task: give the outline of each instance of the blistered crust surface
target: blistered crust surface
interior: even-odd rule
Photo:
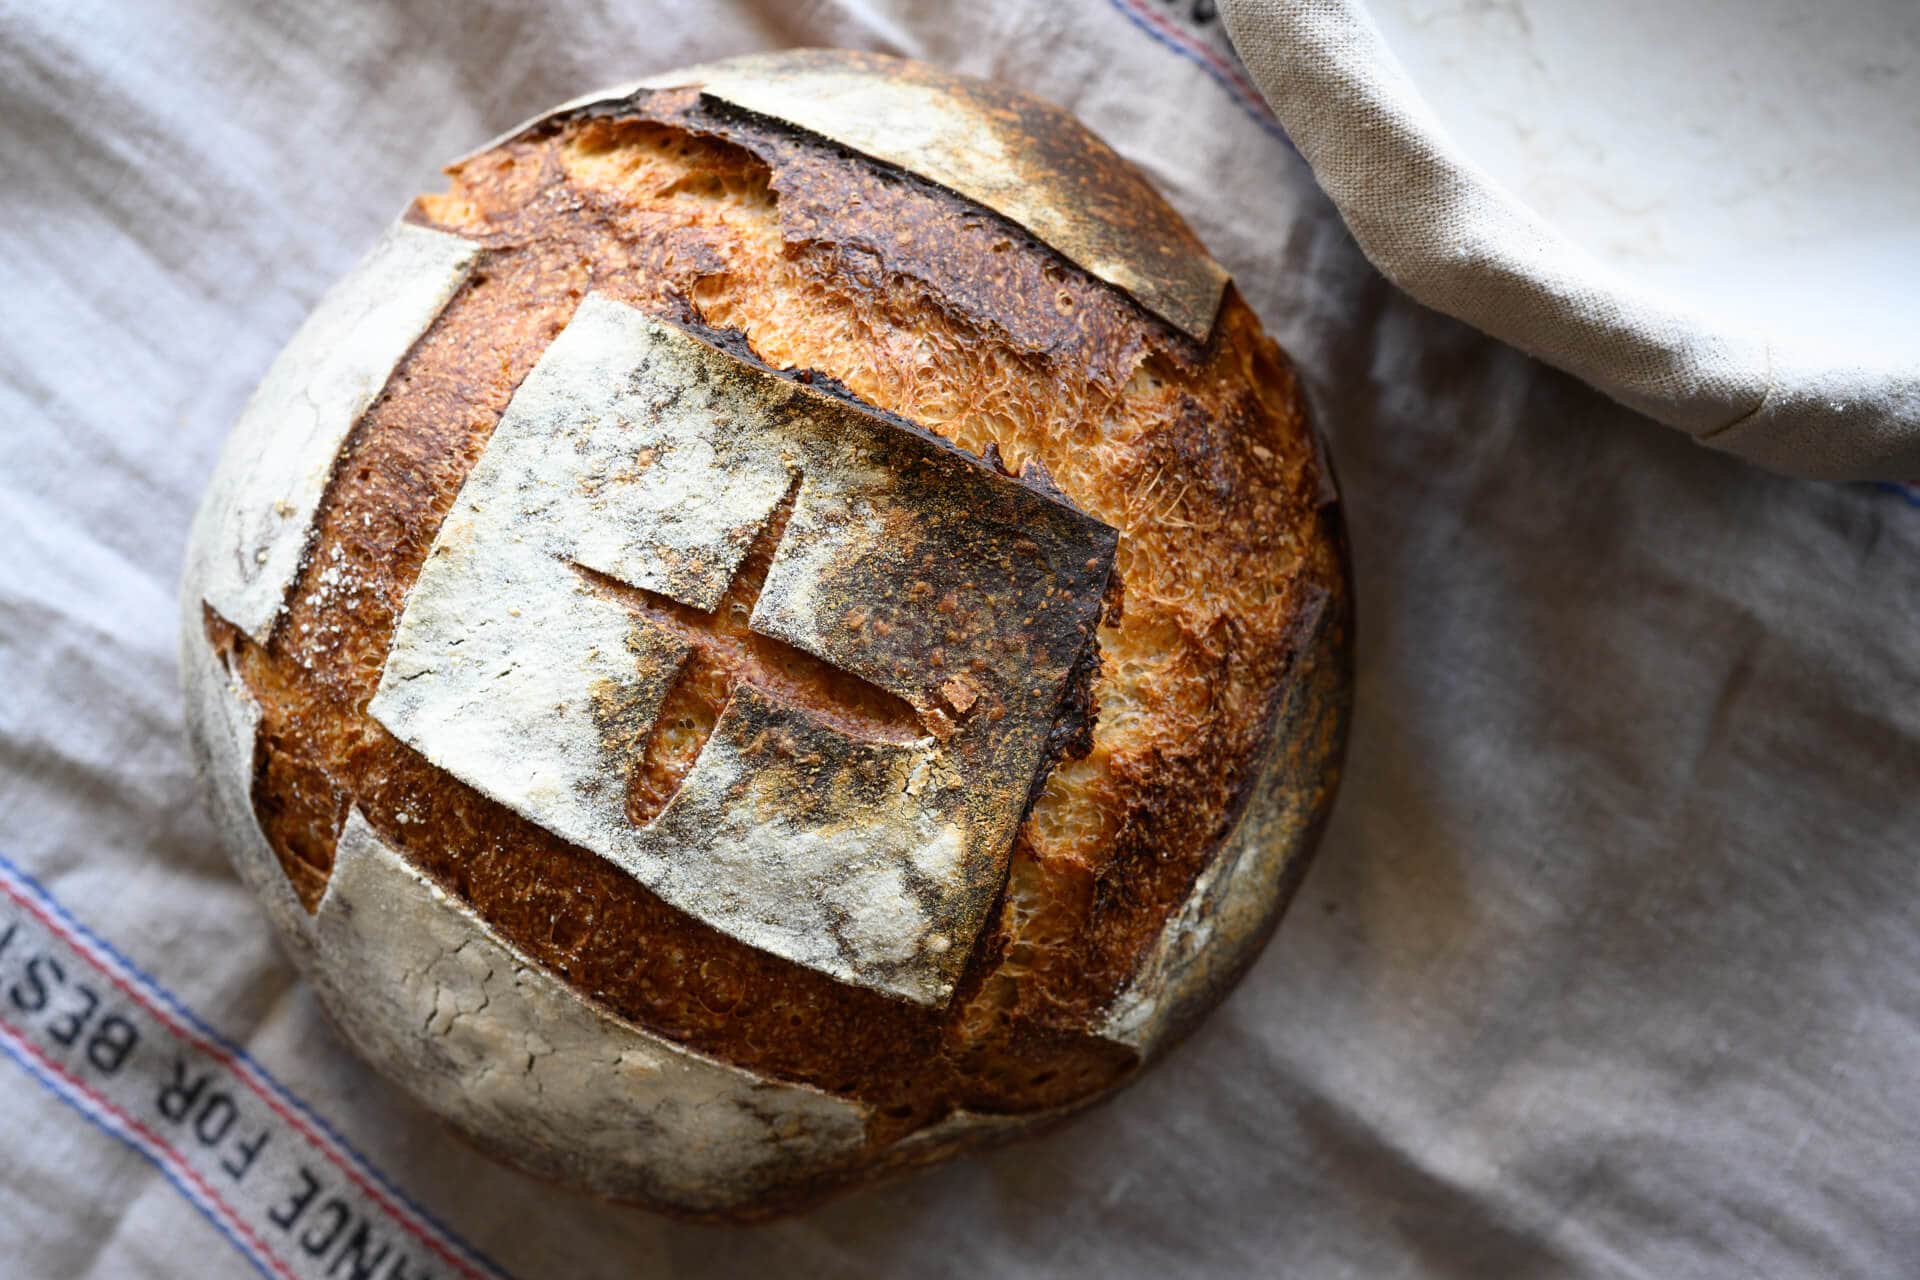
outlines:
[[[612,1198],[670,1204],[698,1214],[727,1211],[851,1161],[865,1146],[864,1110],[812,1089],[774,1083],[698,1055],[600,1012],[519,952],[381,841],[354,810],[342,831],[332,877],[313,926],[318,941],[314,980],[329,1011],[357,1048],[389,1076],[490,1149],[505,1151],[529,1170]]]
[[[1351,690],[1352,609],[1343,583],[1337,583],[1301,618],[1302,643],[1258,780],[1234,829],[1199,877],[1188,899],[1170,918],[1100,1022],[1101,1034],[1153,1057],[1184,1034],[1240,977],[1297,887],[1331,807],[1343,757]]]
[[[495,800],[618,865],[682,910],[758,948],[845,980],[931,1005],[947,999],[1003,877],[1007,853],[1071,672],[1089,649],[1112,559],[1113,531],[927,436],[729,356],[629,306],[592,295],[520,387],[439,535],[406,605],[370,712],[398,737]],[[873,683],[921,712],[923,733],[909,741],[871,741],[746,685],[734,693],[682,787],[652,821],[631,822],[623,781],[690,651],[681,634],[592,590],[580,565],[699,610],[717,604],[759,529],[787,489],[798,491],[749,625]]]
[[[218,522],[201,543],[203,599],[223,618],[264,643],[299,570],[317,509],[346,436],[388,381],[399,362],[465,280],[479,248],[470,241],[404,222],[394,224],[355,269],[327,293],[276,359],[227,440],[206,504]]]
[[[709,98],[801,129],[944,187],[1024,228],[1085,271],[1130,295],[1148,310],[1196,340],[1204,342],[1214,325],[1228,276],[1145,179],[1068,113],[993,83],[884,55],[820,50],[790,50],[738,57],[656,76],[575,99],[496,140],[496,145],[549,118],[626,99],[646,90],[696,86]]]

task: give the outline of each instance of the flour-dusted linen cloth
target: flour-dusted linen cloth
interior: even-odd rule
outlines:
[[[1903,490],[1790,481],[1709,452],[1403,296],[1372,270],[1251,88],[1205,8],[1144,1],[711,5],[174,4],[0,6],[0,950],[0,1273],[15,1277],[855,1275],[1901,1277],[1920,1267],[1920,729],[1920,500]],[[1347,782],[1321,855],[1277,941],[1218,1015],[1134,1090],[1046,1139],[944,1168],[773,1226],[739,1230],[683,1226],[548,1189],[472,1154],[342,1049],[215,847],[181,743],[172,600],[189,516],[222,438],[276,349],[441,159],[586,88],[745,49],[796,43],[878,47],[1005,79],[1072,108],[1148,171],[1200,230],[1312,385],[1344,484],[1359,593],[1358,703]]]
[[[1226,21],[1256,80],[1371,260],[1416,297],[1577,375],[1623,402],[1710,445],[1793,474],[1907,480],[1920,476],[1920,9],[1906,0],[1694,0],[1526,1],[1465,5],[1439,0],[1221,0]]]

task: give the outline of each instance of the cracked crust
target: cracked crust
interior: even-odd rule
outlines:
[[[780,1177],[721,1209],[657,1189],[633,1195],[666,1208],[748,1217],[1041,1126],[1110,1092],[1214,1003],[1256,953],[1299,875],[1332,795],[1345,719],[1348,605],[1332,485],[1290,368],[1230,286],[1202,343],[1012,223],[946,189],[690,91],[664,90],[550,120],[456,166],[450,191],[418,201],[413,221],[476,247],[469,274],[347,437],[283,612],[264,643],[188,599],[191,636],[213,664],[194,697],[243,706],[195,721],[249,729],[257,707],[248,867],[271,855],[285,874],[278,895],[312,912],[328,891],[349,814],[571,1000],[728,1068],[840,1100],[862,1116],[862,1147],[851,1161],[794,1161]],[[1093,662],[1076,666],[977,943],[963,954],[952,999],[922,1006],[840,981],[701,923],[608,862],[441,771],[368,714],[402,611],[436,537],[514,393],[590,292],[695,332],[974,455],[1119,531]],[[824,679],[743,643],[720,674],[695,672],[665,725],[656,789],[669,796],[737,686]],[[965,715],[981,695],[975,682],[946,675],[931,688],[944,714]],[[655,748],[608,703],[595,730],[629,742],[637,769]],[[225,552],[210,534],[196,540],[196,564]],[[245,755],[239,744],[214,756],[216,771]],[[491,1148],[538,1165],[508,1137]]]

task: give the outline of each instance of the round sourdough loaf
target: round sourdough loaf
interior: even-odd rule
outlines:
[[[235,428],[194,529],[184,593],[183,663],[190,727],[225,843],[345,1036],[381,1070],[491,1153],[604,1196],[707,1217],[751,1218],[1046,1125],[1122,1086],[1219,999],[1260,948],[1304,867],[1334,791],[1348,703],[1349,603],[1334,485],[1290,367],[1200,243],[1138,173],[1062,112],[996,86],[872,55],[808,52],[736,58],[568,103],[452,166],[450,190],[421,198],[293,338]]]

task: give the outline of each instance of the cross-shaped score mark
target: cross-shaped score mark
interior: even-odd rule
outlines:
[[[785,533],[800,483],[797,474],[782,499],[765,520],[713,612],[702,611],[654,591],[628,585],[576,565],[575,569],[605,595],[618,600],[689,645],[689,650],[664,699],[629,780],[627,814],[638,826],[648,824],[664,810],[691,771],[729,699],[740,684],[752,685],[779,701],[804,708],[852,738],[905,743],[926,737],[929,732],[920,714],[907,701],[786,642],[751,629],[750,621],[773,559]]]
[[[671,905],[751,946],[842,980],[931,1006],[947,999],[1004,879],[1009,850],[1066,696],[1086,660],[1117,535],[1057,497],[897,421],[793,381],[598,294],[588,298],[516,392],[411,589],[368,711],[399,740],[460,781],[619,868]],[[617,465],[655,449],[644,469]]]

